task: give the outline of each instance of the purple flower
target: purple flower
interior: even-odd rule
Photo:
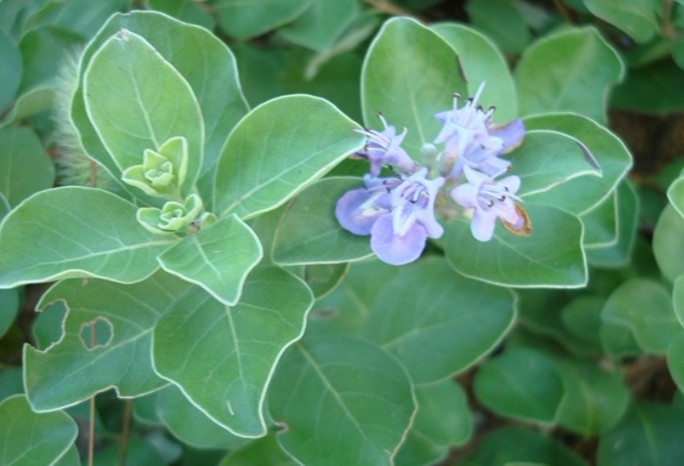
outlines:
[[[520,178],[516,176],[509,176],[497,181],[487,175],[473,169],[466,164],[463,169],[468,182],[455,187],[451,192],[451,197],[462,207],[475,209],[471,222],[471,232],[477,240],[485,242],[492,238],[496,219],[500,219],[507,228],[514,232],[525,232],[528,225],[528,220],[522,209],[514,202],[520,199],[515,195],[520,186]]]
[[[356,154],[367,158],[370,163],[370,169],[369,171],[372,176],[379,176],[382,165],[387,164],[391,165],[402,174],[409,174],[415,171],[418,166],[400,146],[407,132],[405,127],[402,133],[397,135],[395,127],[388,124],[382,115],[377,114],[382,122],[384,127],[383,131],[379,132],[374,130],[356,130],[367,136],[368,140],[363,150]]]
[[[441,171],[444,176],[458,179],[463,173],[463,166],[468,165],[479,170],[487,175],[496,176],[506,171],[510,166],[510,162],[499,158],[500,155],[509,151],[521,143],[524,133],[524,127],[521,120],[517,119],[500,126],[492,125],[490,121],[495,108],[491,107],[485,112],[477,103],[485,84],[484,81],[478,89],[475,96],[468,99],[467,103],[459,110],[458,105],[459,95],[454,96],[454,105],[452,110],[438,113],[434,116],[444,125],[434,142],[446,144],[442,156],[442,164]]]
[[[444,183],[443,177],[427,180],[427,168],[422,168],[407,178],[380,179],[367,176],[364,180],[366,188],[349,191],[338,200],[335,213],[340,224],[350,232],[362,235],[371,234],[371,248],[380,259],[389,264],[399,265],[411,262],[417,259],[424,249],[428,237],[437,238],[443,234],[443,229],[434,216],[434,204],[439,189]]]

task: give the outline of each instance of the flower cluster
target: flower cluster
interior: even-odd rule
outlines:
[[[367,138],[367,143],[357,155],[369,160],[370,172],[364,176],[364,186],[347,192],[337,202],[335,213],[341,226],[356,235],[371,235],[371,248],[380,259],[390,264],[399,265],[416,260],[425,248],[427,238],[440,238],[445,230],[435,217],[436,203],[452,200],[471,216],[471,232],[478,241],[487,241],[492,238],[497,218],[510,231],[516,234],[530,234],[529,220],[516,194],[520,186],[520,178],[513,175],[501,177],[510,170],[511,162],[500,157],[521,144],[525,128],[519,118],[498,127],[491,123],[494,107],[485,111],[477,103],[484,86],[483,82],[474,97],[468,99],[463,107],[458,107],[459,96],[455,96],[452,110],[437,113],[435,117],[443,126],[433,143],[444,146],[433,162],[422,166],[410,157],[401,146],[407,132],[405,128],[400,134],[380,116],[384,130],[360,130]],[[389,166],[395,176],[381,177],[382,166]]]

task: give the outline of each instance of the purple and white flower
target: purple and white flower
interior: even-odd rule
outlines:
[[[522,231],[528,221],[521,208],[514,202],[520,200],[516,195],[521,183],[520,178],[516,176],[509,176],[497,181],[491,177],[466,165],[464,171],[467,182],[455,187],[451,192],[452,199],[463,207],[474,210],[470,226],[472,234],[477,240],[485,242],[492,238],[496,220],[501,220],[511,231]]]
[[[503,125],[497,126],[491,124],[491,118],[495,108],[491,106],[486,112],[477,103],[484,87],[484,81],[478,89],[475,96],[468,99],[465,105],[459,109],[458,105],[459,95],[454,96],[453,110],[437,113],[434,117],[444,125],[434,141],[437,144],[444,143],[444,149],[441,159],[441,174],[450,178],[457,178],[461,176],[465,165],[475,168],[490,176],[496,176],[506,171],[510,166],[510,162],[498,157],[518,146],[524,136],[524,126],[520,119],[516,119]]]
[[[336,207],[336,216],[341,225],[350,232],[363,235],[371,234],[371,248],[380,259],[389,264],[400,265],[414,261],[420,256],[425,247],[428,237],[435,238],[441,237],[444,231],[435,218],[434,205],[439,188],[445,183],[441,176],[431,180],[427,179],[427,169],[423,168],[408,177],[383,179],[369,177],[363,178],[367,187],[346,192],[338,201]]]
[[[356,154],[368,159],[370,163],[370,168],[369,173],[373,176],[378,176],[383,165],[387,164],[391,166],[400,174],[410,174],[417,170],[418,164],[410,158],[403,148],[400,146],[407,132],[405,127],[401,134],[397,134],[395,127],[388,124],[382,115],[378,115],[383,124],[384,128],[381,132],[369,129],[357,130],[358,132],[367,136],[368,140],[363,150]]]

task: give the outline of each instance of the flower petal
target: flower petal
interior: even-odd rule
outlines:
[[[364,188],[359,188],[345,193],[336,203],[335,214],[338,221],[343,228],[357,235],[368,235],[373,224],[379,215],[387,212],[387,210],[379,206],[375,202],[381,193],[374,193]]]
[[[371,248],[378,257],[382,261],[392,265],[402,265],[413,261],[419,258],[425,247],[427,236],[425,229],[419,223],[413,223],[403,236],[395,234],[393,227],[392,214],[387,214],[379,216],[371,228]]]
[[[474,214],[470,225],[471,231],[475,239],[482,242],[487,242],[492,238],[495,226],[496,215],[492,210],[488,211],[481,209],[477,209]]]
[[[503,152],[505,153],[509,152],[518,146],[519,146],[523,138],[525,130],[523,122],[519,119],[514,119],[504,124],[496,126],[489,127],[488,130],[489,135],[495,137],[500,138],[503,142]]]

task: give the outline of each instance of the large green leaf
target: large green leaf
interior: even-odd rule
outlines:
[[[621,418],[628,406],[630,395],[619,373],[607,371],[599,368],[592,363],[580,360],[564,360],[557,363],[558,371],[563,378],[564,396],[558,408],[556,422],[561,426],[585,436],[589,436],[604,432],[615,424]]]
[[[633,38],[636,42],[643,43],[648,41],[656,35],[660,30],[660,25],[658,21],[657,15],[662,7],[659,3],[652,0],[634,0],[627,2],[619,0],[585,0],[586,5],[592,14],[619,28]]]
[[[32,411],[30,406],[24,395],[13,395],[0,403],[0,458],[0,463],[4,465],[45,465],[54,464],[65,455],[76,438],[79,429],[73,419],[63,412],[43,413],[39,414]]]
[[[628,328],[633,334],[636,341],[644,351],[652,353],[666,353],[670,342],[683,330],[672,307],[671,297],[667,289],[655,281],[643,278],[636,278],[624,283],[611,294],[604,306],[602,313],[602,319],[615,325]]]
[[[222,218],[207,227],[200,229],[197,233],[189,235],[159,256],[159,262],[165,270],[203,288],[215,298],[227,305],[233,305],[238,301],[246,276],[263,256],[261,245],[254,232],[235,215]]]
[[[0,128],[0,193],[4,195],[10,206],[14,206],[35,192],[53,187],[55,178],[54,163],[45,152],[40,141],[34,132],[27,127]]]
[[[86,111],[101,141],[107,149],[120,171],[142,163],[143,152],[147,149],[157,150],[168,140],[174,137],[184,137],[188,145],[187,175],[181,187],[183,196],[193,187],[201,169],[203,149],[204,127],[198,103],[188,83],[144,38],[127,29],[123,29],[103,44],[93,55],[85,71],[83,88]]]
[[[624,65],[616,52],[603,38],[597,30],[591,27],[565,29],[537,41],[524,52],[515,70],[514,75],[518,91],[520,110],[523,115],[564,111],[570,111],[583,114],[601,122],[606,122],[606,108],[608,92],[611,86],[622,80],[624,73]]]
[[[428,383],[447,378],[467,368],[490,352],[502,339],[514,322],[516,314],[513,304],[513,297],[510,291],[465,278],[453,272],[444,260],[433,259],[421,261],[406,267],[407,271],[383,286],[371,304],[363,329],[362,335],[396,356],[405,365],[415,383]]]
[[[278,224],[272,252],[273,260],[281,264],[333,263],[360,259],[372,255],[369,238],[353,234],[342,229],[334,214],[336,201],[348,190],[361,188],[363,185],[360,179],[351,177],[331,177],[325,178],[310,186],[288,203],[285,208]]]
[[[72,405],[115,386],[120,396],[136,396],[158,389],[166,383],[155,374],[152,368],[150,355],[152,330],[160,316],[178,300],[177,296],[191,285],[171,275],[160,272],[144,281],[131,285],[123,285],[103,280],[88,280],[85,284],[81,279],[63,280],[52,287],[43,296],[38,306],[42,310],[49,304],[58,300],[64,301],[68,311],[61,325],[62,333],[59,340],[42,351],[29,346],[24,349],[26,390],[35,410],[50,410]]]
[[[396,360],[376,346],[364,340],[347,337],[326,338],[307,338],[288,351],[277,371],[269,397],[269,407],[274,420],[284,428],[278,437],[281,446],[301,464],[350,465],[354,464],[391,465],[410,424],[416,408],[416,402],[409,376]]]
[[[496,429],[487,435],[478,445],[474,452],[470,453],[460,464],[464,466],[502,466],[525,465],[530,466],[534,465],[573,466],[587,466],[578,454],[564,446],[560,441],[550,436],[532,430],[517,426],[508,426]]]
[[[277,207],[321,176],[348,155],[361,148],[365,138],[353,130],[358,126],[326,100],[306,95],[292,95],[274,99],[254,109],[238,123],[228,138],[218,161],[214,198],[215,209],[224,214],[234,212],[242,217],[255,215]]]
[[[176,386],[170,385],[158,392],[156,407],[156,414],[173,435],[184,443],[196,448],[230,449],[240,446],[246,440],[235,436],[222,427],[215,423],[188,400]]]
[[[543,196],[554,205],[576,213],[584,213],[607,197],[615,188],[632,166],[632,158],[628,150],[622,141],[606,128],[586,117],[571,113],[553,113],[526,118],[524,122],[528,130],[542,129],[564,133],[575,138],[588,148],[592,155],[596,159],[601,170],[601,177],[586,176],[574,179],[567,183],[558,186]]]
[[[516,117],[518,113],[518,108],[515,84],[505,59],[497,47],[485,36],[476,30],[462,24],[450,23],[438,23],[430,28],[437,33],[455,50],[467,81],[469,95],[475,95],[481,82],[488,83],[482,93],[482,99],[496,105],[496,111],[493,116],[494,121],[504,122]]]
[[[612,429],[600,437],[597,454],[598,464],[602,466],[621,466],[627,464],[640,464],[656,466],[668,466],[678,464],[682,459],[681,440],[684,435],[684,409],[659,403],[648,402],[642,401],[634,404],[620,422]]]
[[[178,300],[159,321],[154,331],[153,354],[155,368],[160,375],[179,386],[188,399],[215,422],[237,435],[247,437],[259,437],[267,432],[262,410],[265,394],[274,370],[285,348],[302,335],[306,314],[313,301],[310,291],[299,279],[276,267],[265,267],[254,269],[245,283],[240,301],[233,307],[227,307],[196,286],[177,296]]]
[[[220,151],[231,129],[247,111],[247,105],[241,91],[234,56],[221,40],[205,29],[175,20],[166,15],[150,11],[134,11],[129,13],[113,15],[84,51],[82,62],[87,64],[97,49],[111,36],[124,28],[143,37],[178,71],[191,87],[200,106],[204,122],[205,136],[202,173],[198,182],[200,191],[205,202],[211,197],[214,169]],[[98,140],[83,107],[83,89],[81,84],[74,94],[72,115],[89,154],[93,155],[100,163],[107,165],[108,157]],[[84,66],[80,66],[82,75]]]
[[[460,386],[452,380],[446,379],[433,384],[415,386],[417,400],[419,409],[409,432],[396,457],[395,464],[399,466],[412,466],[420,464],[432,464],[447,455],[451,447],[464,444],[469,440],[473,432],[473,422],[465,392]]]
[[[665,277],[673,282],[678,276],[684,274],[684,248],[682,245],[682,239],[684,236],[684,219],[672,205],[668,205],[662,212],[654,230],[653,243],[653,249],[657,263]]]
[[[610,244],[585,248],[588,261],[592,266],[603,267],[622,267],[628,264],[631,259],[635,243],[640,211],[639,206],[639,199],[633,186],[625,178],[614,193],[616,206],[617,228],[617,241]]]
[[[282,25],[292,21],[303,13],[309,5],[309,0],[253,0],[246,2],[239,0],[219,0],[215,7],[218,15],[219,27],[229,35],[238,39],[246,39],[263,34]]]
[[[479,369],[475,376],[473,388],[478,399],[491,410],[501,415],[548,424],[552,423],[564,393],[562,379],[556,368],[553,360],[542,352],[529,348],[514,347],[507,350],[502,354],[484,363]]]
[[[34,194],[19,205],[0,223],[0,286],[6,288],[26,283],[87,276],[127,283],[139,281],[152,274],[158,267],[157,256],[177,240],[174,236],[152,234],[142,227],[135,218],[136,206],[108,192],[93,188],[73,187],[63,187]]]
[[[0,111],[4,112],[7,107],[14,98],[20,86],[22,75],[22,57],[17,46],[4,32],[0,32],[0,60],[3,64],[0,74],[0,81],[3,85],[0,89]]]
[[[680,177],[672,183],[667,192],[668,198],[677,211],[684,217],[684,176]]]
[[[378,128],[380,123],[376,113],[381,112],[389,124],[394,125],[400,133],[404,127],[409,129],[402,145],[415,160],[420,160],[422,146],[426,143],[432,143],[441,128],[439,121],[435,119],[434,114],[452,108],[452,97],[455,92],[464,96],[468,95],[467,85],[460,76],[460,66],[453,48],[436,33],[411,18],[392,18],[385,23],[368,50],[361,76],[362,109],[365,123],[368,127]]]
[[[285,453],[278,443],[275,434],[272,434],[252,441],[240,448],[230,451],[228,455],[224,457],[218,466],[252,466],[256,465],[281,466],[297,466],[299,463],[295,461],[292,457]]]
[[[447,227],[444,243],[447,257],[451,265],[458,271],[467,276],[499,285],[525,287],[580,287],[585,285],[587,280],[586,260],[581,246],[582,230],[581,222],[574,216],[554,207],[530,204],[524,206],[531,220],[532,232],[529,236],[514,236],[498,224],[491,241],[483,243],[473,239],[468,219],[462,218],[455,219]]]
[[[600,167],[595,159],[586,146],[576,139],[560,132],[545,130],[528,131],[521,147],[512,154],[513,170],[521,179],[521,188],[517,195],[524,197],[538,194],[533,202],[551,204],[553,200],[547,201],[545,196],[540,194],[577,177],[587,175],[600,176]]]
[[[359,6],[357,0],[339,0],[332,2],[328,0],[309,0],[309,6],[296,20],[286,25],[279,30],[279,34],[289,41],[320,52],[332,46],[358,14]]]

